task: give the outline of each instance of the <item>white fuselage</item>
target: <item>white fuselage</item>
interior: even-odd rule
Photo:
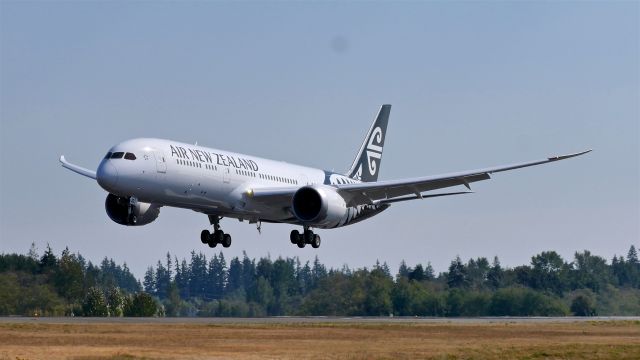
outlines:
[[[97,178],[100,185],[110,193],[124,197],[136,197],[138,201],[164,206],[187,208],[207,214],[235,218],[252,222],[263,221],[297,223],[290,209],[273,207],[250,200],[252,189],[302,187],[307,185],[330,186],[334,184],[356,183],[359,182],[343,175],[312,168],[231,152],[173,141],[160,139],[139,138],[123,142],[112,147],[97,169]],[[363,210],[357,207],[346,210],[344,220],[322,227],[332,227],[344,225],[350,222],[346,219]]]

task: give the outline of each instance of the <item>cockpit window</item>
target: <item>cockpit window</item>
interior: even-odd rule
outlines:
[[[104,158],[105,159],[109,159],[112,155],[111,151],[110,153],[109,151]]]
[[[111,157],[113,159],[119,159],[123,157],[124,156],[124,152],[114,152]]]
[[[136,160],[136,156],[132,153],[127,152],[124,156],[124,159],[131,160]]]

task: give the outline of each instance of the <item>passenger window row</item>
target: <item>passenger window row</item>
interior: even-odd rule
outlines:
[[[236,169],[236,174],[250,177],[254,177],[258,176],[262,179],[274,181],[296,185],[298,182],[297,180],[284,177],[277,176],[258,173],[258,175],[254,172],[244,170],[240,170]],[[202,168],[203,164],[198,162],[180,159],[176,159],[176,163],[180,165],[187,166]],[[204,164],[205,169],[217,171],[217,166],[214,165]]]
[[[255,173],[243,170],[240,170],[236,169],[236,174],[252,177],[255,177]]]
[[[260,174],[260,178],[263,179],[268,180],[281,182],[291,184],[298,184],[298,181],[294,179],[283,177],[265,174]]]
[[[176,159],[176,163],[180,165],[193,167],[202,168],[203,164],[198,162],[185,160],[180,159]],[[217,170],[217,166],[212,165],[208,164],[204,164],[204,168],[210,170],[215,171]]]
[[[189,161],[180,159],[176,159],[177,164],[187,166],[196,167],[201,168],[201,164],[197,162],[193,161]]]

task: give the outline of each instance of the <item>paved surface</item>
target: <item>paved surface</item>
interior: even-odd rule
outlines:
[[[101,318],[71,317],[0,317],[0,324],[15,323],[75,324],[110,323],[136,324],[140,323],[147,324],[151,323],[164,324],[254,324],[301,323],[415,323],[436,324],[440,323],[459,324],[519,323],[563,323],[605,321],[640,321],[640,316],[631,316],[629,317],[490,317],[468,318],[440,318],[418,317],[276,317],[254,318],[202,318],[198,317],[182,318]]]

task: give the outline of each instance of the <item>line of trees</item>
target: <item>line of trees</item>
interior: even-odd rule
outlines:
[[[396,274],[392,274],[387,264],[378,262],[370,268],[351,269],[346,265],[338,269],[329,269],[316,258],[313,262],[301,263],[298,257],[250,259],[247,254],[227,260],[221,252],[208,257],[202,253],[191,252],[189,259],[180,259],[168,253],[165,259],[148,268],[141,285],[125,266],[105,258],[99,267],[85,261],[81,254],[72,254],[66,248],[58,259],[49,247],[41,257],[32,249],[28,255],[0,255],[0,288],[9,290],[0,292],[0,314],[22,314],[108,316],[221,316],[322,315],[369,316],[479,316],[640,315],[640,263],[635,246],[631,246],[625,256],[614,256],[611,262],[588,251],[576,252],[572,260],[567,261],[554,251],[546,251],[532,257],[530,264],[509,268],[502,267],[497,257],[491,261],[482,257],[465,261],[456,256],[446,271],[436,275],[430,263],[408,266],[403,260]]]
[[[113,259],[104,258],[99,266],[85,260],[82,255],[72,253],[66,247],[58,258],[48,245],[42,257],[38,255],[33,244],[27,255],[11,254],[0,254],[0,315],[61,316],[155,316],[161,308],[155,299],[148,294],[141,291],[141,284],[130,271],[126,264],[117,265]]]

